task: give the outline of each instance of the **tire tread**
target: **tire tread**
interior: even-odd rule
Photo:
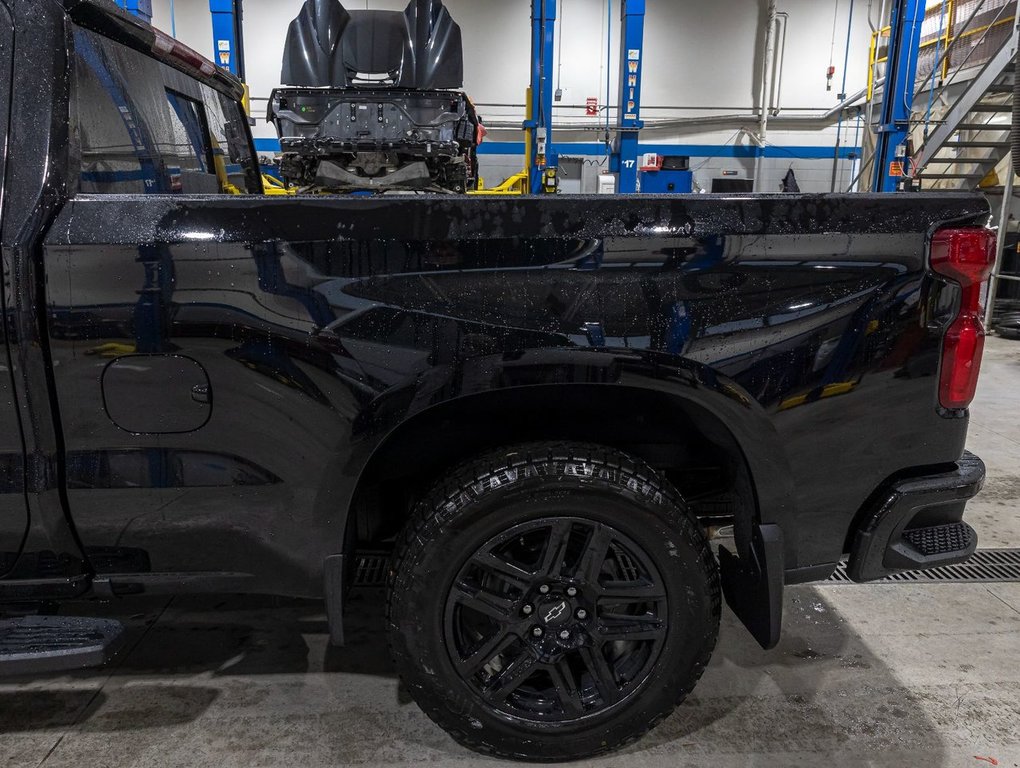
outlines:
[[[502,470],[545,461],[567,460],[600,464],[653,487],[663,497],[661,508],[670,523],[696,544],[703,571],[708,575],[711,610],[714,619],[711,640],[696,663],[689,684],[678,689],[672,706],[659,713],[641,729],[615,741],[609,740],[584,756],[597,757],[617,750],[639,740],[669,715],[690,693],[708,665],[717,641],[721,603],[721,592],[717,563],[708,539],[698,522],[689,512],[681,495],[669,480],[642,461],[612,448],[590,443],[563,441],[559,442],[536,442],[496,449],[460,466],[436,483],[414,507],[394,549],[388,574],[386,622],[390,632],[390,650],[398,669],[401,661],[410,662],[406,654],[392,643],[394,601],[411,575],[406,566],[435,536],[442,527],[447,506],[473,485],[489,479]],[[421,709],[461,745],[478,753],[505,759],[520,760],[521,755],[497,749],[474,734],[451,728],[433,716],[427,707]],[[531,762],[556,762],[563,758],[557,757],[541,760],[528,757]],[[439,708],[444,703],[438,699],[434,704]]]

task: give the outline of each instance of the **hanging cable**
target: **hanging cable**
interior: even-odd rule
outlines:
[[[859,163],[862,158],[862,154],[860,151],[860,135],[863,122],[863,117],[859,112],[856,119],[856,123],[854,135],[854,140],[853,147]],[[853,168],[852,163],[849,171],[852,172]]]
[[[735,143],[740,135],[747,132],[745,128],[741,127],[734,132],[730,137],[725,140],[721,146],[728,146],[732,143]],[[699,170],[713,160],[718,158],[720,155],[714,155],[712,156],[708,156],[700,163],[690,168],[692,173]]]
[[[605,74],[607,63],[604,57],[604,52],[600,52],[600,68],[598,82],[596,89],[596,94],[601,88],[602,80]],[[606,25],[606,16],[602,16],[602,23],[601,36],[605,36],[607,34]],[[608,2],[608,0],[604,0],[604,2]]]
[[[854,5],[854,0],[850,0],[848,14],[847,33],[844,60],[844,66],[841,81],[841,89],[838,97],[840,101],[846,98],[846,86],[850,43],[852,32]],[[841,109],[837,118],[836,140],[834,149],[832,183],[830,191],[835,192],[839,159],[839,154],[841,146],[843,117],[843,110]]]
[[[562,99],[562,77],[564,24],[566,0],[560,0],[558,12],[559,13],[558,24],[558,39],[556,97],[557,102]]]
[[[612,150],[609,145],[609,104],[612,97],[612,85],[613,71],[609,64],[613,59],[613,0],[606,0],[606,159],[609,160],[612,154]]]
[[[834,56],[838,16],[839,4],[839,0],[834,3],[834,12],[830,50],[830,56],[827,71],[827,90],[831,89],[831,78],[834,71]]]
[[[852,31],[854,8],[854,0],[850,0],[848,15],[847,34],[846,44],[844,58],[844,65],[841,83],[841,91],[838,95],[838,99],[842,100],[846,98],[846,85],[849,59],[850,41],[852,35]]]

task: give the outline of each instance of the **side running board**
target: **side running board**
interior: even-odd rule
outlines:
[[[0,620],[0,676],[42,674],[100,666],[108,662],[118,650],[124,634],[124,626],[118,621],[87,617],[30,616]]]

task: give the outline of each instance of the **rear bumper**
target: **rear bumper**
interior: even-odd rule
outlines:
[[[977,533],[962,519],[966,502],[981,490],[986,475],[983,461],[967,451],[952,471],[895,481],[883,489],[866,512],[854,539],[848,566],[848,574],[855,581],[870,581],[903,571],[930,568],[963,562],[973,554],[977,545]]]

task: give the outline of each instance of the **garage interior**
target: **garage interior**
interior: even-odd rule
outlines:
[[[1010,134],[1020,22],[1016,0],[721,0],[710,3],[638,0],[444,0],[463,33],[463,88],[478,116],[477,172],[465,194],[889,193],[978,191],[988,197],[998,231],[997,261],[985,303],[988,335],[977,398],[971,408],[968,448],[987,464],[988,482],[967,510],[981,545],[971,563],[856,585],[840,570],[827,582],[786,588],[784,638],[772,651],[763,651],[724,606],[719,648],[694,694],[650,736],[617,754],[583,763],[592,766],[1020,765],[1020,249]],[[117,618],[129,628],[126,648],[108,668],[32,679],[0,679],[0,753],[5,767],[78,765],[140,766],[496,765],[454,743],[416,707],[393,670],[385,640],[384,561],[364,556],[344,648],[331,647],[322,602],[252,596],[128,597],[85,605],[79,613]],[[294,190],[280,163],[285,148],[268,111],[280,82],[288,29],[303,0],[117,0],[120,5],[241,78],[247,86],[253,137],[266,183],[280,195]],[[405,0],[347,0],[348,10],[405,11]]]

